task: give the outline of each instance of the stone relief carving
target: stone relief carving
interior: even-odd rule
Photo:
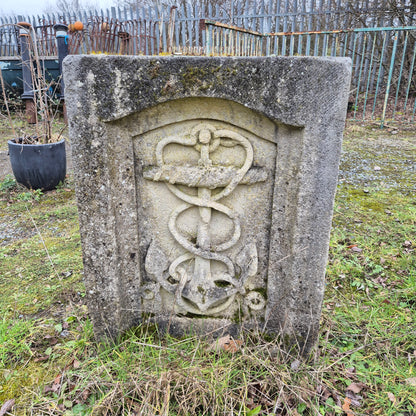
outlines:
[[[267,180],[267,169],[253,166],[254,151],[250,141],[240,133],[224,128],[215,128],[212,124],[206,122],[195,125],[188,135],[169,136],[159,141],[156,147],[156,166],[151,166],[143,171],[143,176],[146,180],[165,183],[169,191],[182,202],[172,209],[167,225],[172,236],[185,252],[170,263],[155,239],[153,240],[146,254],[145,267],[146,272],[154,277],[156,282],[143,290],[144,298],[150,300],[156,296],[160,297],[158,286],[174,296],[176,312],[187,314],[218,316],[224,314],[239,294],[243,298],[246,311],[260,311],[265,308],[266,301],[261,291],[247,289],[247,283],[258,271],[258,255],[255,241],[247,241],[233,260],[225,252],[239,242],[242,231],[240,218],[235,209],[224,204],[223,200],[234,191],[238,185],[250,185]],[[185,163],[177,164],[166,163],[165,154],[167,146],[172,144],[191,147],[199,153],[198,164]],[[219,165],[213,162],[212,155],[222,148],[232,148],[238,146],[243,149],[245,156],[241,166],[233,165]],[[198,213],[196,236],[192,239],[182,234],[177,226],[178,218],[187,211],[196,208]],[[232,224],[229,237],[220,241],[213,241],[211,228],[214,212],[219,213],[226,217]]]

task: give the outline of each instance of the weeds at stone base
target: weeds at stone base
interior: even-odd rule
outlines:
[[[191,337],[183,340],[159,337],[157,331],[145,326],[129,333],[116,345],[96,347],[83,299],[82,264],[73,186],[70,180],[58,190],[38,195],[16,186],[10,177],[0,182],[1,219],[0,224],[0,328],[0,405],[13,398],[16,404],[8,411],[14,415],[317,415],[416,415],[416,267],[415,256],[416,208],[414,196],[415,175],[411,168],[416,148],[416,133],[402,131],[394,135],[365,126],[353,125],[347,129],[340,181],[335,208],[327,274],[327,288],[323,309],[319,345],[309,363],[283,353],[278,342],[262,339],[260,334],[245,334],[236,352],[216,351],[206,342]]]

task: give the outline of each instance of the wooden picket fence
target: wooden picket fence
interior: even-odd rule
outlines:
[[[102,53],[128,55],[166,55],[170,54],[220,56],[344,56],[352,58],[353,66],[350,103],[350,116],[354,118],[385,120],[415,121],[416,99],[416,7],[411,0],[398,1],[397,10],[390,10],[387,0],[364,0],[349,2],[338,0],[270,0],[266,1],[231,0],[224,6],[208,3],[182,3],[178,6],[112,8],[100,10],[79,11],[75,13],[50,14],[34,16],[0,16],[0,51],[0,60],[19,56],[18,30],[11,24],[26,20],[35,28],[39,55],[54,59],[57,54],[53,25],[58,22],[70,24],[80,20],[83,24],[83,30],[70,30],[68,38],[70,54]]]
[[[416,7],[413,0],[397,0],[397,6],[393,11],[387,0],[356,0],[352,2],[343,0],[230,0],[221,4],[201,1],[183,3],[173,7],[165,5],[161,6],[114,8],[95,10],[81,10],[71,13],[51,13],[32,16],[0,16],[0,25],[27,21],[35,27],[46,56],[52,56],[56,52],[53,45],[53,24],[58,22],[70,24],[79,21],[83,22],[86,34],[91,42],[96,42],[95,36],[105,43],[97,46],[110,46],[109,52],[116,52],[112,49],[118,44],[125,47],[127,41],[112,39],[109,32],[104,37],[100,30],[103,23],[116,26],[114,35],[124,31],[130,35],[129,52],[148,54],[152,55],[167,51],[169,46],[186,51],[198,50],[206,44],[200,30],[200,19],[213,21],[261,33],[329,31],[361,28],[407,26],[416,26]],[[16,56],[19,52],[16,32],[5,27],[0,30],[0,56]]]

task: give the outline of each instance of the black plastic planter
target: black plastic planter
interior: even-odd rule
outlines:
[[[58,184],[64,180],[66,173],[66,159],[65,142],[64,140],[54,143],[33,145],[25,144],[17,144],[13,141],[9,140],[8,145],[10,160],[14,175],[17,182],[31,189],[39,189],[47,191],[55,188]]]

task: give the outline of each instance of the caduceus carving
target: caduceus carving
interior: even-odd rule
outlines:
[[[240,134],[227,129],[217,129],[209,123],[202,123],[195,126],[188,137],[171,136],[163,139],[156,146],[156,166],[152,167],[144,172],[144,178],[154,181],[163,181],[171,192],[183,202],[171,212],[168,222],[168,227],[173,237],[184,249],[185,253],[174,260],[166,270],[151,265],[156,255],[161,256],[161,252],[153,242],[149,249],[146,260],[146,269],[151,271],[163,288],[174,295],[178,306],[188,312],[196,314],[216,314],[228,308],[237,293],[246,294],[244,287],[246,280],[257,272],[257,251],[254,243],[246,245],[235,260],[240,269],[237,277],[234,263],[224,252],[232,247],[240,240],[241,226],[237,212],[220,202],[223,198],[232,193],[239,184],[252,184],[266,180],[267,175],[263,168],[253,168],[253,149],[249,140]],[[165,147],[170,144],[177,144],[194,147],[200,154],[198,165],[186,165],[182,166],[166,164],[164,158]],[[229,147],[240,146],[244,149],[245,157],[241,166],[215,166],[209,156],[221,147]],[[221,212],[232,221],[233,229],[229,238],[219,243],[211,241],[211,225],[213,211]],[[191,207],[197,207],[199,212],[196,240],[191,241],[181,234],[177,226],[178,217]],[[253,309],[264,307],[264,300],[258,292],[250,292],[247,297]],[[177,186],[184,185],[197,189],[197,196],[186,193]],[[224,266],[213,271],[212,262],[220,263]]]

